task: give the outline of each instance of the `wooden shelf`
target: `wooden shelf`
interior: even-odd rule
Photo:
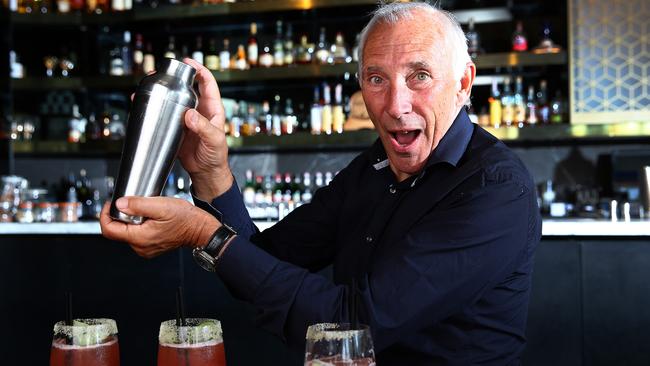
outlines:
[[[566,64],[568,60],[566,51],[562,51],[558,53],[537,54],[530,52],[494,53],[490,54],[479,55],[475,61],[475,63],[478,69],[487,69],[501,67],[535,66],[556,65],[562,65]]]

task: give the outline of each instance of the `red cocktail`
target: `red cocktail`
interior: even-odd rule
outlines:
[[[158,360],[157,366],[226,366],[225,353],[220,322],[212,319],[188,318],[185,326],[177,326],[175,320],[166,321],[161,323],[159,338]]]
[[[120,361],[116,322],[110,319],[81,319],[73,321],[73,325],[66,325],[65,322],[59,322],[55,325],[50,357],[50,366],[120,366]]]

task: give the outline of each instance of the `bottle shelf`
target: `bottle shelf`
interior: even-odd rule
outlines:
[[[587,124],[559,124],[519,128],[513,127],[487,128],[488,131],[512,147],[613,144],[650,144],[650,123]],[[260,135],[243,137],[228,137],[227,139],[231,154],[285,153],[342,152],[357,152],[366,149],[378,138],[375,130],[362,130],[328,135],[313,135],[302,131],[291,135],[275,136]],[[122,141],[97,141],[75,144],[64,141],[13,141],[13,147],[16,157],[41,156],[71,156],[93,158],[119,158],[122,147]]]
[[[70,13],[24,14],[10,13],[10,21],[16,25],[63,26],[79,26],[89,24],[110,24],[115,23],[160,20],[172,20],[192,18],[203,18],[213,16],[221,16],[239,14],[316,9],[320,8],[376,5],[376,0],[260,0],[262,1],[212,4],[190,5],[164,5],[157,8],[141,8],[120,12],[111,12],[104,14]]]
[[[534,66],[557,65],[563,65],[567,63],[568,58],[566,50],[556,53],[537,54],[530,52],[517,52],[495,53],[479,55],[474,61],[478,69],[488,69],[500,67],[519,67]]]
[[[249,82],[288,79],[299,79],[343,76],[346,72],[353,76],[357,71],[357,63],[348,63],[344,64],[324,65],[311,64],[301,65],[300,64],[284,67],[272,67],[268,68],[260,67],[247,70],[236,70],[214,71],[213,74],[219,83]],[[92,88],[131,88],[137,85],[140,77],[132,76],[110,76],[72,77],[67,78],[59,77],[46,78],[30,76],[22,79],[12,79],[13,90],[73,89]],[[492,69],[500,67],[556,65],[561,65],[567,63],[567,52],[562,52],[554,54],[513,53],[500,53],[480,55],[475,61],[478,69]]]

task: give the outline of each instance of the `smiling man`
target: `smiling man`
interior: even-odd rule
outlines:
[[[499,141],[469,121],[466,111],[476,70],[468,55],[466,40],[458,23],[447,13],[423,3],[397,3],[380,6],[361,35],[359,81],[368,112],[380,136],[376,143],[342,170],[329,185],[317,191],[311,203],[301,206],[268,230],[259,232],[249,217],[229,168],[223,127],[224,117],[218,87],[210,72],[192,60],[185,60],[196,68],[201,94],[198,110],[187,112],[185,122],[190,131],[179,157],[192,178],[195,207],[184,201],[167,198],[122,198],[115,203],[124,213],[149,217],[140,227],[111,220],[106,206],[100,219],[104,236],[129,243],[138,254],[148,257],[182,246],[193,247],[196,260],[205,268],[216,272],[234,296],[259,308],[258,325],[282,337],[289,344],[303,349],[307,325],[320,322],[349,322],[349,303],[357,303],[360,321],[371,326],[379,365],[519,365],[523,349],[534,253],[542,231],[533,180],[519,159]],[[314,273],[332,264],[332,280]],[[348,285],[353,282],[359,285],[355,301]]]

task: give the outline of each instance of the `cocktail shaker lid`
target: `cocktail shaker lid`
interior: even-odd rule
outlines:
[[[170,58],[164,58],[161,62],[159,71],[182,80],[188,85],[190,86],[193,84],[196,73],[196,69],[189,65],[180,61]]]

